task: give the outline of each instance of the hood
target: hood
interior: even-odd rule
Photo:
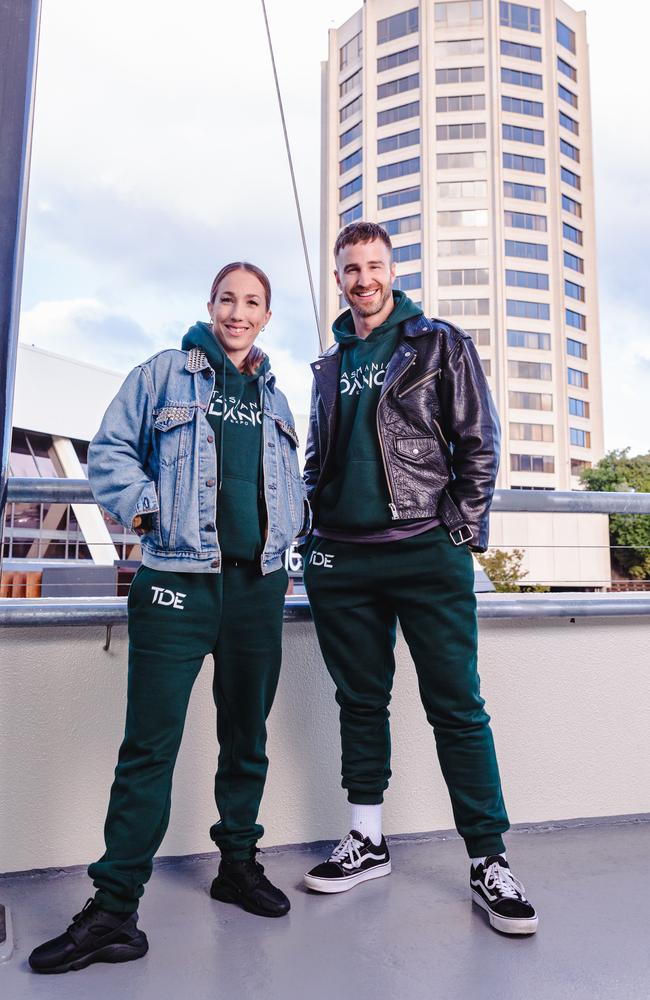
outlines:
[[[262,361],[253,374],[241,373],[229,358],[214,334],[210,325],[206,322],[199,321],[192,326],[183,337],[181,346],[184,351],[196,347],[203,351],[215,373],[215,384],[222,386],[224,381],[239,384],[255,381],[270,370],[270,360],[265,354]]]
[[[395,289],[393,293],[394,308],[385,321],[370,333],[366,341],[375,340],[405,321],[423,315],[422,309],[414,304],[410,298],[403,292]],[[351,310],[348,309],[337,318],[332,327],[336,341],[340,344],[352,343],[359,340],[356,334]]]

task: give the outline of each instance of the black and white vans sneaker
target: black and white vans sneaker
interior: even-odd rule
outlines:
[[[386,841],[382,836],[380,846],[375,846],[370,839],[353,830],[341,840],[327,861],[316,866],[304,875],[305,886],[313,890],[324,893],[336,893],[345,891],[364,881],[381,877],[391,872],[391,863]]]
[[[499,855],[494,855],[486,858],[485,862],[476,867],[472,866],[470,874],[471,900],[488,912],[490,925],[505,934],[532,934],[537,931],[538,919],[535,909],[525,896],[525,889],[521,882],[514,877],[505,858]]]

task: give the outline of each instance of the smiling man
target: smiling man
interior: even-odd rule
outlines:
[[[323,656],[337,689],[341,728],[343,788],[347,788],[352,826],[328,860],[304,875],[307,887],[318,892],[340,892],[391,872],[391,861],[382,831],[381,804],[390,779],[389,705],[394,669],[394,646],[398,619],[416,668],[423,706],[434,731],[441,768],[450,793],[456,825],[471,858],[470,881],[472,899],[488,912],[491,925],[506,934],[533,934],[538,916],[507,864],[502,836],[508,827],[494,745],[477,673],[477,624],[472,551],[487,549],[489,512],[498,466],[500,428],[481,365],[470,337],[462,330],[440,320],[429,320],[403,292],[393,290],[395,274],[390,237],[381,226],[360,221],[341,230],[334,249],[336,281],[350,308],[333,324],[336,344],[313,364],[314,382],[305,478],[314,516],[314,533],[306,548],[304,578]]]

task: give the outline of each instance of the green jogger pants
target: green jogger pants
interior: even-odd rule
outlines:
[[[340,716],[342,751],[342,783],[352,803],[380,803],[390,778],[389,706],[395,666],[394,653],[397,619],[415,664],[422,703],[433,730],[440,764],[451,798],[456,826],[472,858],[504,851],[502,836],[509,826],[503,799],[493,739],[480,689],[477,667],[477,624],[472,555],[466,546],[455,547],[442,526],[426,533],[403,540],[381,544],[356,544],[313,538],[305,555],[304,578],[325,663],[336,685]]]
[[[288,577],[284,569],[262,577],[258,563],[224,564],[220,575],[162,572],[140,567],[129,593],[129,652],[126,730],[119,754],[105,827],[106,851],[100,860],[88,867],[101,908],[125,913],[136,910],[169,821],[173,769],[179,751],[191,689],[207,654],[214,656],[213,693],[217,711],[218,762],[215,780],[215,799],[219,817],[209,834],[226,858],[247,858],[264,831],[256,821],[267,772],[266,721],[272,705],[280,672],[283,610]]]

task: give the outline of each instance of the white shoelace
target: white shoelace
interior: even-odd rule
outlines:
[[[359,848],[363,847],[363,842],[356,839],[349,832],[341,841],[332,853],[329,860],[335,862],[340,862],[347,860],[351,865],[355,866],[359,865],[361,858]]]
[[[485,887],[490,890],[495,889],[502,897],[516,899],[525,900],[525,890],[523,884],[513,876],[509,868],[506,868],[498,864],[498,862],[493,862],[486,871],[485,876]]]

